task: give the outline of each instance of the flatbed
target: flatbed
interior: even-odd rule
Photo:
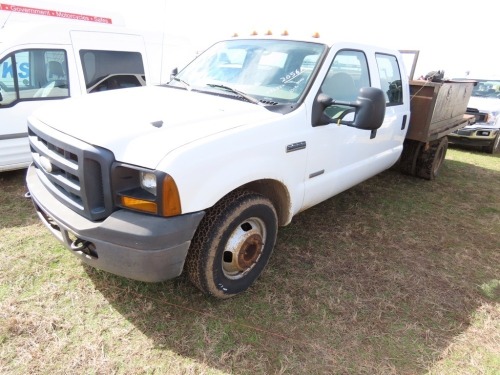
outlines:
[[[474,121],[474,116],[466,114],[468,102],[476,81],[454,81],[446,80],[442,82],[432,82],[425,80],[410,80],[410,101],[411,114],[409,126],[400,160],[399,166],[402,173],[431,180],[436,178],[444,161],[448,146],[448,140],[447,135],[458,129],[462,128]]]
[[[423,142],[429,142],[439,139],[468,124],[474,117],[466,114],[467,106],[475,81],[456,81],[432,82],[421,80],[410,80],[411,109],[411,116],[409,128],[406,138],[411,140]]]

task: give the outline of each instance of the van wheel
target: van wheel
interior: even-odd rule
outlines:
[[[499,130],[492,144],[486,148],[486,151],[491,154],[493,154],[499,151],[500,149],[500,130]]]
[[[442,138],[431,142],[427,150],[423,149],[422,148],[417,160],[416,172],[417,176],[429,180],[434,180],[438,175],[441,169],[443,163],[445,159],[448,146],[448,140],[446,136]]]
[[[229,298],[248,289],[259,276],[267,264],[275,244],[277,233],[277,215],[275,209],[270,200],[259,194],[244,190],[238,190],[225,197],[207,212],[195,234],[186,261],[186,270],[190,281],[204,293],[219,298]]]

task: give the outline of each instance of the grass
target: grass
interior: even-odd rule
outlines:
[[[432,182],[401,175],[395,170],[390,170],[298,215],[289,226],[280,229],[276,247],[267,269],[255,285],[244,295],[224,301],[203,297],[184,277],[157,284],[135,282],[84,266],[57,242],[39,221],[29,199],[24,198],[24,171],[0,173],[1,197],[0,248],[3,258],[0,267],[0,374],[404,374],[500,374],[500,156],[450,148],[440,177]]]

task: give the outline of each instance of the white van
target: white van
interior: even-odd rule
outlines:
[[[38,8],[0,3],[0,171],[25,168],[31,163],[31,157],[27,136],[27,116],[46,101],[57,100],[111,89],[147,85],[154,85],[168,82],[172,66],[167,67],[164,63],[165,54],[170,54],[173,48],[183,46],[182,42],[158,32],[143,32],[127,29],[118,16],[96,15],[51,9],[46,9],[48,3],[37,1]]]

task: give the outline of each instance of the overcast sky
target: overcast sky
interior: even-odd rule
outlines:
[[[185,36],[200,50],[220,38],[230,37],[235,31],[242,35],[247,35],[254,30],[262,33],[269,29],[278,33],[285,29],[291,34],[311,34],[316,31],[339,40],[371,43],[398,49],[417,49],[421,52],[416,74],[424,74],[432,70],[444,69],[448,78],[463,76],[469,70],[471,79],[495,75],[499,77],[500,46],[498,42],[498,19],[492,7],[494,2],[487,0],[463,0],[455,3],[436,0],[407,1],[403,0],[361,0],[340,3],[315,0],[295,2],[280,0],[256,0],[248,1],[226,0],[199,0],[195,1],[147,0],[140,1],[116,0],[74,0],[70,3],[94,13],[98,11],[111,11],[121,14],[127,25],[131,27],[166,31],[171,34]],[[36,6],[42,8],[47,2],[43,0],[0,0],[0,3],[18,4],[35,2]],[[59,3],[62,11],[68,1],[52,0],[50,4]]]

